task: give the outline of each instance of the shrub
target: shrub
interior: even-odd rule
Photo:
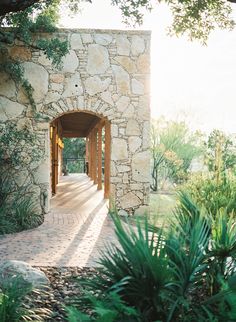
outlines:
[[[17,322],[21,320],[27,316],[28,312],[23,306],[23,302],[25,298],[32,290],[32,286],[24,281],[21,277],[15,277],[2,281],[2,285],[0,289],[0,322]]]
[[[236,187],[236,181],[234,177],[230,177],[225,174],[219,182],[213,177],[209,174],[207,177],[201,176],[194,176],[185,186],[180,189],[187,191],[190,196],[198,206],[203,207],[210,213],[214,215],[222,208],[229,214],[232,212],[236,213],[236,193],[235,195]]]
[[[43,221],[43,216],[35,211],[35,207],[30,195],[26,195],[19,199],[16,195],[10,204],[4,202],[0,207],[0,234],[5,234],[17,232],[27,229],[34,228],[41,224]]]
[[[35,212],[33,203],[31,201],[32,194],[29,193],[31,189],[31,181],[30,175],[31,171],[30,166],[39,164],[43,156],[43,152],[39,148],[40,141],[36,134],[33,131],[30,124],[26,123],[20,130],[14,122],[6,122],[5,124],[0,126],[0,234],[16,232],[28,228],[32,228],[42,223],[42,216],[37,216]]]
[[[115,224],[116,234],[119,242],[118,246],[110,245],[100,258],[101,272],[89,280],[81,281],[89,293],[78,299],[77,305],[83,313],[74,310],[70,315],[69,321],[87,321],[90,317],[92,321],[131,321],[126,318],[117,315],[117,302],[132,310],[134,321],[146,322],[151,321],[232,321],[236,319],[236,278],[235,273],[236,229],[232,221],[227,220],[228,216],[227,212],[221,212],[219,216],[212,216],[198,208],[196,204],[185,194],[180,194],[180,204],[170,225],[166,231],[149,225],[146,219],[145,223],[138,222],[135,228],[123,224],[116,214],[111,214]],[[108,319],[102,319],[100,313],[107,310],[112,311],[113,315]],[[114,290],[117,296],[115,301],[106,301]]]
[[[23,199],[16,201],[15,205],[14,216],[18,227],[22,230],[32,228],[34,228],[38,226],[42,223],[42,215],[39,215],[35,209],[35,205],[30,196],[25,196]]]

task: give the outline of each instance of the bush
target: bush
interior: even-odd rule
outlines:
[[[101,267],[100,273],[89,280],[81,281],[89,293],[78,299],[77,306],[82,312],[76,310],[70,311],[69,321],[140,321],[144,322],[153,321],[232,321],[236,319],[236,277],[235,273],[236,265],[236,227],[232,218],[229,222],[227,211],[222,211],[219,216],[212,216],[200,210],[192,200],[185,194],[180,194],[180,204],[170,225],[166,231],[150,226],[147,221],[143,223],[137,222],[136,228],[126,227],[116,215],[112,214],[119,243],[119,246],[112,245],[103,253],[100,261]],[[121,302],[123,307],[131,309],[129,318],[117,314],[117,306]],[[108,319],[100,318],[106,310],[114,312]],[[107,301],[114,291],[116,295],[115,301]]]
[[[236,187],[236,181],[234,177],[230,177],[225,174],[219,182],[212,176],[210,174],[206,177],[202,176],[194,176],[185,186],[180,189],[187,191],[190,196],[194,201],[197,204],[201,207],[204,207],[208,212],[212,214],[216,214],[220,209],[225,209],[226,212],[230,214],[232,212],[236,213],[236,193],[235,195]]]
[[[30,167],[33,164],[39,164],[43,156],[43,152],[39,148],[39,139],[32,129],[30,125],[26,123],[21,129],[18,129],[17,124],[10,122],[6,122],[5,124],[0,126],[0,234],[11,233],[38,226],[43,220],[43,216],[36,214],[34,205],[31,200],[32,196],[30,192],[31,188]]]
[[[26,281],[21,275],[15,275],[6,277],[1,276],[0,297],[0,322],[12,322],[33,321],[42,322],[51,317],[52,313],[49,309],[45,308],[38,307],[38,299],[39,291],[42,298],[47,294],[47,288],[38,290],[39,289],[34,289],[31,283]]]
[[[2,285],[0,289],[0,322],[18,322],[24,318],[28,315],[28,311],[24,307],[23,303],[25,298],[32,290],[32,286],[24,281],[21,277],[16,277],[2,281]]]
[[[32,200],[30,195],[26,195],[18,200],[17,196],[13,199],[11,203],[4,202],[0,207],[0,234],[5,234],[17,232],[27,229],[34,228],[42,224],[43,220],[43,215],[39,214],[35,211],[35,206]]]
[[[42,224],[43,219],[41,214],[40,216],[35,209],[35,205],[30,196],[27,196],[22,199],[15,202],[14,217],[19,228],[21,230],[27,229],[34,228]]]

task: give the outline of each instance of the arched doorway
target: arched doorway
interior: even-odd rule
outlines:
[[[95,113],[84,111],[79,111],[75,112],[68,112],[61,115],[55,119],[50,123],[50,144],[51,166],[50,172],[51,174],[51,193],[53,197],[57,192],[57,186],[62,175],[63,161],[62,153],[63,147],[63,138],[84,138],[86,141],[86,150],[84,171],[89,178],[97,185],[97,189],[100,190],[104,189],[104,197],[105,199],[109,198],[110,192],[110,165],[111,143],[111,131],[110,122],[105,118]]]

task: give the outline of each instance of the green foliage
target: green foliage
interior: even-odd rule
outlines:
[[[59,68],[61,64],[62,58],[64,56],[68,53],[68,45],[67,41],[62,41],[58,38],[49,37],[42,39],[37,39],[39,36],[38,32],[51,33],[56,31],[56,24],[59,17],[59,1],[55,0],[56,1],[48,1],[44,3],[37,3],[28,8],[23,11],[8,14],[0,20],[0,70],[6,73],[15,81],[17,85],[21,85],[25,92],[33,109],[34,113],[36,109],[35,103],[33,97],[33,87],[24,76],[24,69],[20,61],[17,61],[8,56],[8,51],[9,45],[14,46],[15,40],[23,42],[26,47],[33,47],[31,48],[42,50],[47,57],[51,60],[53,65]],[[12,29],[5,31],[5,27],[12,27]]]
[[[141,322],[139,315],[135,309],[126,305],[119,295],[116,290],[114,290],[107,293],[103,296],[98,299],[95,298],[89,294],[86,295],[86,299],[91,305],[94,309],[93,315],[88,315],[81,312],[74,307],[68,308],[68,320],[71,322],[77,322],[81,321],[85,322],[88,321],[105,322],[103,321],[110,322],[116,321],[137,322]],[[113,289],[117,288],[115,286]]]
[[[235,22],[231,18],[232,9],[229,2],[220,0],[207,0],[201,1],[195,0],[191,1],[187,0],[161,0],[160,2],[167,3],[172,13],[173,18],[172,25],[169,29],[169,33],[172,35],[174,34],[178,36],[181,35],[186,34],[190,40],[196,39],[205,44],[211,32],[216,28],[227,29],[231,30],[235,26]],[[112,0],[113,4],[118,6],[121,10],[123,15],[124,21],[129,24],[142,24],[145,9],[149,11],[157,4],[151,0],[139,0],[135,1],[129,0],[130,1],[122,0]]]
[[[32,228],[37,226],[42,223],[42,215],[37,214],[30,190],[30,179],[29,174],[26,174],[28,167],[30,167],[32,163],[36,163],[40,161],[42,157],[42,152],[39,147],[39,143],[36,134],[28,127],[18,129],[15,123],[7,123],[0,129],[0,234],[10,233],[28,228]],[[22,180],[18,181],[19,177],[22,177]]]
[[[85,151],[86,147],[84,138],[63,138],[64,147],[63,152],[63,158],[84,158],[85,156]]]
[[[70,173],[84,173],[85,161],[85,154],[86,146],[85,139],[83,138],[64,138],[63,141],[64,145],[63,154],[63,163],[66,167],[66,170]]]
[[[133,321],[179,321],[183,322],[192,321],[233,321],[236,316],[236,279],[235,275],[236,263],[235,259],[236,241],[235,237],[236,233],[235,223],[231,217],[229,221],[227,213],[222,211],[216,219],[199,208],[186,194],[182,193],[180,197],[179,204],[169,228],[165,230],[150,226],[147,221],[137,223],[135,228],[123,223],[115,214],[112,215],[119,244],[110,246],[103,253],[100,261],[101,267],[100,273],[93,277],[81,282],[86,288],[89,293],[79,298],[77,304],[83,313],[74,310],[70,311],[70,321],[99,321],[103,314],[110,313],[108,321],[131,321],[126,318],[116,317],[116,306],[121,300],[123,305],[132,309],[134,314],[138,314]],[[113,291],[116,295],[115,301],[107,300]],[[102,307],[101,311],[96,310]]]
[[[35,206],[34,202],[30,193],[25,193],[21,188],[18,194],[8,194],[4,202],[1,202],[0,211],[0,235],[5,234],[12,233],[28,229],[34,228],[42,224],[43,220],[43,216],[37,212]],[[10,200],[8,199],[10,195]]]
[[[85,160],[83,159],[79,159],[81,160],[67,160],[66,164],[65,165],[66,169],[68,172],[69,173],[84,173],[85,171]]]
[[[37,136],[30,127],[31,126],[26,125],[22,128],[18,129],[15,123],[7,122],[0,130],[0,163],[2,167],[8,167],[9,170],[15,166],[28,165],[32,163],[40,160],[42,156],[42,152],[39,148],[39,144]]]
[[[231,17],[232,10],[230,2],[235,2],[235,0],[230,0],[226,1],[220,0],[206,0],[202,1],[194,0],[159,0],[159,1],[167,4],[171,10],[173,18],[172,25],[169,30],[169,34],[176,34],[177,36],[185,34],[190,40],[197,39],[205,44],[210,33],[216,28],[227,29],[231,30],[235,24]],[[158,4],[152,0],[111,0],[112,4],[119,7],[122,13],[125,23],[131,25],[142,24],[144,15],[146,11],[150,11]],[[35,4],[30,7],[28,6],[26,1],[19,3],[19,1],[11,3],[13,11],[18,11],[29,7],[26,11],[31,8],[35,9],[39,12],[44,12],[44,15],[55,18],[58,13],[58,7],[61,5],[70,9],[72,13],[78,12],[81,1],[73,0],[64,1],[56,0],[35,0]],[[0,11],[0,16],[11,11],[5,7],[4,9],[4,3]],[[88,2],[92,2],[92,0],[87,0]],[[12,15],[10,12],[8,15]]]
[[[209,253],[213,256],[209,260],[209,268],[207,277],[208,283],[211,287],[211,292],[214,293],[219,290],[222,284],[222,280],[224,281],[229,278],[234,279],[235,262],[236,254],[236,233],[235,218],[232,216],[229,217],[227,213],[223,211],[220,211],[213,222],[212,229],[212,247]]]
[[[28,316],[28,311],[23,307],[23,302],[25,298],[32,290],[32,286],[24,281],[21,277],[14,276],[13,278],[1,279],[0,298],[0,322],[16,322],[21,321]]]
[[[38,214],[35,210],[35,205],[30,196],[25,196],[20,200],[16,200],[13,206],[14,206],[14,214],[17,226],[22,230],[28,229],[30,228],[34,228],[38,226],[42,223],[42,216]]]
[[[9,210],[6,204],[7,203],[5,203],[0,206],[0,235],[6,234],[8,233],[12,233],[16,232],[18,227],[17,228],[16,222],[14,219],[13,221],[9,215]]]
[[[231,138],[221,131],[219,130],[213,130],[210,134],[208,138],[207,142],[205,142],[206,150],[206,163],[208,167],[209,171],[214,172],[216,177],[221,175],[224,171],[229,170],[234,172],[236,164],[236,146],[233,142]]]
[[[218,182],[213,175],[209,174],[207,175],[195,175],[191,177],[191,178],[184,187],[180,188],[187,191],[193,200],[201,207],[206,209],[212,216],[216,216],[216,215],[220,209],[224,209],[228,214],[232,213],[232,212],[236,214],[236,197],[235,193],[236,189],[236,181],[234,177],[224,174],[224,176],[220,182]]]
[[[166,121],[166,120],[162,118],[152,122],[151,133],[151,145],[152,167],[152,181],[151,188],[156,192],[160,186],[161,181],[168,179],[176,183],[182,182],[187,179],[189,168],[194,157],[198,156],[202,153],[201,138],[200,133],[191,133],[185,122]]]
[[[68,45],[66,41],[63,42],[56,38],[50,41],[50,44],[47,39],[42,39],[38,40],[37,45],[43,50],[47,57],[51,59],[53,65],[59,68],[61,67],[61,63],[62,57],[66,55],[68,52]]]

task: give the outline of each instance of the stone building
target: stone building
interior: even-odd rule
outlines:
[[[43,153],[41,161],[27,167],[18,176],[28,176],[34,197],[40,209],[46,213],[49,209],[52,189],[56,190],[56,185],[60,171],[57,164],[52,162],[53,155],[58,161],[58,151],[62,146],[61,141],[64,136],[71,137],[87,137],[87,158],[90,158],[91,176],[95,183],[99,183],[99,165],[94,165],[94,158],[99,162],[99,157],[96,153],[92,156],[94,150],[98,151],[99,138],[97,135],[102,127],[106,127],[107,155],[105,170],[105,197],[111,198],[119,209],[124,209],[130,213],[145,211],[148,205],[149,195],[149,135],[150,115],[149,88],[150,66],[150,31],[88,30],[61,30],[56,35],[62,39],[67,39],[70,45],[70,51],[63,60],[62,68],[59,70],[55,68],[42,52],[24,47],[19,42],[9,49],[10,56],[21,60],[25,71],[25,76],[34,88],[33,97],[36,104],[36,113],[32,113],[32,107],[22,89],[5,75],[1,73],[0,80],[0,127],[7,122],[12,122],[19,128],[26,126],[38,135],[39,147]]]

